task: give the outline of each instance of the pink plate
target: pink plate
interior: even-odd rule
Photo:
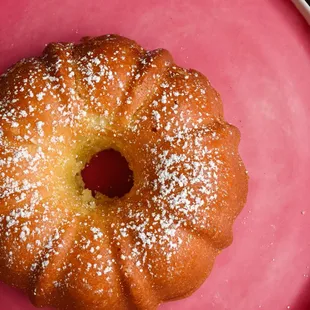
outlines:
[[[310,31],[306,23],[289,0],[193,0],[189,1],[175,0],[107,0],[103,1],[81,0],[0,0],[0,72],[21,58],[39,54],[47,42],[76,40],[83,36],[116,33],[133,38],[147,48],[164,47],[171,51],[179,65],[197,69],[207,75],[222,95],[227,119],[241,129],[242,135],[240,150],[250,175],[250,182],[248,203],[235,224],[235,242],[219,256],[211,275],[202,287],[191,298],[166,304],[160,308],[167,310],[214,309],[218,310],[287,309],[310,310],[310,103]],[[20,292],[0,284],[0,310],[30,310],[34,308]]]

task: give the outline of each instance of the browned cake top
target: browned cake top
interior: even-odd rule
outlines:
[[[186,70],[175,65],[169,53],[164,50],[146,51],[132,41],[118,36],[104,36],[85,40],[78,44],[63,43],[51,44],[46,48],[42,57],[22,60],[0,77],[0,279],[27,291],[37,305],[52,305],[60,308],[81,309],[104,309],[117,304],[120,310],[133,306],[151,310],[161,301],[186,296],[198,287],[210,271],[216,254],[232,240],[232,223],[246,201],[247,177],[238,153],[239,131],[224,121],[221,102],[218,94],[203,75],[193,70]],[[134,176],[134,184],[129,193],[120,198],[111,198],[98,194],[94,197],[85,189],[81,176],[81,170],[94,154],[109,147],[121,152],[128,161]]]

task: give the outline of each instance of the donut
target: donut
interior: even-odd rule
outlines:
[[[25,292],[36,307],[50,306],[60,309],[157,309],[158,305],[169,300],[180,299],[190,295],[203,283],[211,271],[216,256],[232,242],[232,228],[234,221],[246,202],[248,176],[238,152],[240,137],[239,130],[225,121],[220,96],[201,73],[177,66],[168,51],[163,49],[147,51],[133,41],[117,35],[106,35],[101,37],[85,38],[78,43],[51,43],[45,49],[42,56],[21,60],[0,77],[0,280]],[[88,187],[85,180],[92,161],[101,157],[119,157],[114,166],[127,171],[128,179],[122,181],[122,192],[102,190]],[[109,167],[98,169],[100,175],[107,176]]]

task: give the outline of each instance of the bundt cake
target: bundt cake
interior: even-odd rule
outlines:
[[[238,153],[239,130],[224,121],[221,100],[205,76],[196,71],[184,69],[175,65],[169,52],[162,49],[147,51],[131,40],[115,35],[106,35],[101,37],[85,38],[79,43],[51,43],[45,49],[42,57],[26,59],[17,63],[0,77],[0,280],[27,293],[35,306],[52,306],[58,309],[82,310],[107,309],[155,309],[162,302],[188,296],[199,287],[210,273],[215,257],[232,242],[232,225],[245,203],[247,192],[247,174]],[[130,188],[119,197],[90,190],[84,183],[82,172],[95,155],[105,150],[117,151],[127,160],[133,178]]]

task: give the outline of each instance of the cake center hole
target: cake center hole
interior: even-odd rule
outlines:
[[[86,188],[92,191],[92,195],[95,196],[97,191],[111,198],[116,197],[121,197],[130,191],[133,185],[133,174],[125,157],[119,152],[113,149],[106,149],[94,155],[81,172],[82,178]]]

